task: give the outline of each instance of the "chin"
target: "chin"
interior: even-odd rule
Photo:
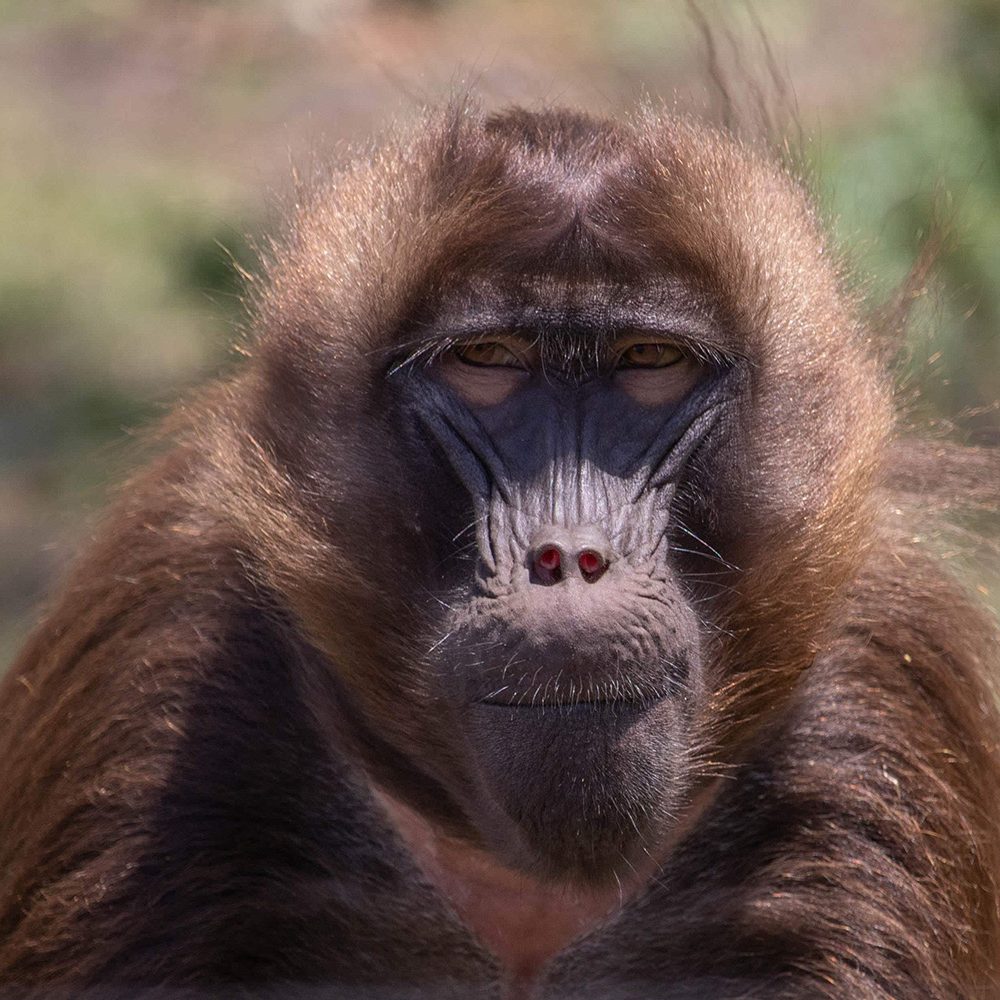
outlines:
[[[613,882],[655,848],[654,838],[665,829],[682,804],[687,790],[689,769],[683,718],[676,705],[665,698],[644,700],[509,705],[479,702],[469,707],[462,727],[476,781],[470,802],[473,820],[488,848],[504,863],[542,878],[590,884]]]

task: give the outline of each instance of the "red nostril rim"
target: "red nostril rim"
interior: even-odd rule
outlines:
[[[580,569],[584,576],[589,577],[593,576],[601,572],[606,566],[605,561],[600,554],[591,550],[585,550],[578,556],[578,564]]]
[[[554,546],[545,546],[538,554],[536,560],[536,564],[539,568],[549,572],[553,572],[559,569],[561,564],[561,555],[559,549]]]

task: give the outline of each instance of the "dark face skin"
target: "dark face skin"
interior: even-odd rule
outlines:
[[[426,464],[423,479],[439,521],[451,510],[436,576],[447,583],[437,598],[450,610],[431,657],[433,695],[445,705],[467,776],[456,797],[486,846],[507,863],[546,876],[601,882],[630,867],[672,824],[688,793],[706,687],[698,616],[671,551],[672,507],[692,457],[724,411],[731,374],[698,317],[658,306],[588,307],[600,292],[579,288],[562,303],[538,305],[535,294],[497,296],[487,308],[439,309],[423,330],[417,351],[394,360],[388,378],[402,410],[411,447]]]

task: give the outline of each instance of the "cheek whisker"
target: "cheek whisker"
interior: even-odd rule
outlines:
[[[706,557],[712,557],[722,566],[735,572],[740,572],[739,568],[724,558],[719,552],[703,539],[679,520],[675,520],[675,524],[678,529],[702,546],[707,551],[700,553],[693,553],[702,555]]]

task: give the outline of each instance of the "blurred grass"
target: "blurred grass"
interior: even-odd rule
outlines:
[[[937,292],[916,315],[910,348],[910,375],[919,387],[921,408],[929,415],[958,417],[974,440],[996,441],[998,422],[993,406],[1000,394],[1000,288],[1000,100],[1000,6],[977,2],[957,6],[939,62],[889,91],[881,105],[838,131],[817,156],[816,170],[842,242],[857,249],[859,270],[874,276],[874,296],[885,298],[904,276],[934,226],[943,226],[949,235],[937,265]]]
[[[702,47],[683,5],[646,0],[435,0],[288,0],[265,2],[70,0],[61,3],[0,0],[0,514],[0,670],[23,638],[37,603],[82,537],[107,484],[125,472],[127,432],[155,417],[177,393],[227,362],[227,344],[240,314],[235,264],[252,262],[245,234],[268,228],[269,191],[286,186],[288,162],[332,141],[363,136],[392,114],[470,80],[488,103],[541,99],[615,110],[652,93],[687,107],[707,100]],[[957,419],[974,439],[997,440],[1000,375],[1000,5],[984,0],[883,0],[855,7],[831,0],[761,0],[756,10],[796,94],[822,204],[878,299],[905,274],[935,219],[944,216],[955,238],[941,260],[941,292],[925,301],[914,332],[909,375],[923,416]],[[751,21],[735,19],[749,65],[762,60]],[[734,23],[723,4],[719,23]]]
[[[0,243],[0,665],[6,662],[30,618],[32,606],[66,557],[86,521],[86,512],[100,504],[104,484],[125,472],[124,452],[109,445],[157,415],[170,397],[224,361],[233,321],[239,312],[237,264],[251,265],[251,256],[241,229],[253,216],[225,205],[226,193],[179,170],[122,171],[67,164],[58,148],[31,134],[30,126],[0,151],[0,216],[6,236]]]

